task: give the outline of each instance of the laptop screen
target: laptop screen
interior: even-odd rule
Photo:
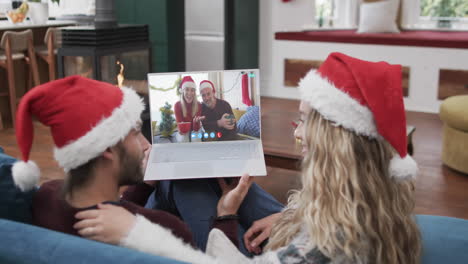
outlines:
[[[148,73],[149,96],[153,144],[166,143],[181,143],[204,142],[240,140],[259,140],[261,135],[260,110],[260,98],[259,73],[258,69],[169,73]]]

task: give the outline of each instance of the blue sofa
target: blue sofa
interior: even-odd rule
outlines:
[[[171,264],[180,262],[143,253],[133,250],[97,242],[44,229],[30,225],[31,215],[30,205],[34,190],[24,193],[15,187],[11,178],[11,164],[16,160],[4,154],[0,147],[0,263],[105,263],[106,261],[122,263],[166,263]],[[417,215],[416,218],[422,234],[423,244],[422,264],[456,263],[468,263],[468,220],[439,216]]]
[[[158,263],[165,264],[176,264],[181,262],[148,254],[125,248],[89,240],[45,229],[31,225],[31,203],[35,190],[27,192],[22,192],[14,186],[13,180],[11,176],[11,166],[16,160],[9,156],[4,154],[2,148],[0,148],[0,263],[111,263],[137,263],[141,264],[145,263],[152,264]]]

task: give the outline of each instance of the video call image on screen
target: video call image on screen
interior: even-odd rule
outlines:
[[[258,70],[231,70],[228,71],[190,72],[176,73],[153,73],[148,75],[152,132],[153,144],[162,143],[181,143],[238,140],[251,140],[260,139],[260,110],[259,81]]]

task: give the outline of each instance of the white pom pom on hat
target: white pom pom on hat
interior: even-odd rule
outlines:
[[[29,162],[19,161],[13,164],[12,169],[12,174],[15,185],[23,192],[28,191],[32,189],[38,185],[40,177],[40,170],[34,161],[29,160]]]
[[[395,178],[396,179],[400,180],[413,179],[417,176],[419,170],[417,164],[414,160],[410,155],[406,155],[403,159],[397,154],[391,159],[389,167],[390,175],[390,176]]]

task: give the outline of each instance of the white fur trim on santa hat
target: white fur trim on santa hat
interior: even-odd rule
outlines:
[[[113,146],[126,137],[131,129],[136,127],[137,122],[141,120],[140,115],[144,109],[144,105],[141,98],[131,89],[123,87],[123,101],[121,105],[113,111],[111,115],[98,122],[96,126],[83,136],[75,141],[71,142],[63,147],[54,149],[54,155],[59,164],[66,172],[86,163],[90,160],[98,156],[106,150],[106,148]]]
[[[186,81],[188,82],[184,82],[181,87],[181,90],[183,90],[188,87],[192,88],[196,88],[196,84],[194,82]]]
[[[405,158],[402,158],[397,154],[391,159],[389,167],[390,172],[390,176],[400,180],[414,179],[416,176],[418,172],[418,167],[416,163],[413,158],[409,155],[406,155]]]
[[[120,245],[147,253],[170,258],[190,263],[219,263],[214,259],[198,250],[195,250],[191,245],[184,243],[181,239],[174,236],[170,230],[149,221],[144,217],[140,215],[137,215],[134,225],[127,236],[120,241]]]
[[[381,138],[381,137],[377,130],[372,113],[367,107],[363,106],[346,93],[341,91],[325,78],[319,75],[318,71],[312,70],[299,82],[299,88],[302,100],[308,102],[312,108],[319,112],[325,119],[332,121],[337,124],[358,134],[368,136],[374,138]]]
[[[272,258],[266,257],[272,255],[276,256],[276,254],[268,254],[273,252],[268,250],[268,253],[264,253],[260,256],[262,261],[258,261],[260,259],[257,257],[254,259],[256,261],[252,261],[240,252],[237,248],[222,231],[214,227],[210,232],[208,238],[206,249],[206,254],[214,257],[218,259],[222,259],[224,263],[228,264],[247,263],[280,263],[277,261],[277,257]]]
[[[27,163],[23,161],[19,161],[14,163],[12,167],[12,174],[13,180],[16,186],[22,191],[28,191],[32,189],[38,185],[40,177],[40,170],[35,162],[29,160]]]
[[[201,91],[206,88],[208,88],[212,90],[214,90],[214,87],[210,84],[212,83],[206,82],[204,82],[200,84],[199,90]]]

